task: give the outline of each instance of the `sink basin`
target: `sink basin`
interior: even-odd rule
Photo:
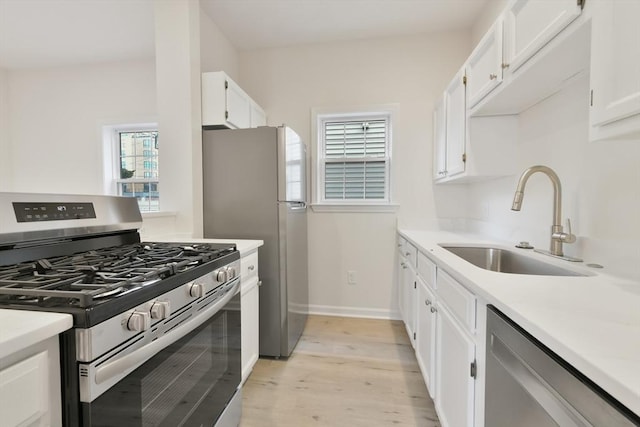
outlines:
[[[474,265],[487,270],[504,273],[536,275],[553,276],[586,276],[586,275],[567,269],[550,264],[522,255],[510,250],[488,247],[477,247],[445,245],[439,245],[452,253]]]

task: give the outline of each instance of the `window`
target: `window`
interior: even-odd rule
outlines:
[[[318,136],[317,150],[318,158],[316,200],[318,204],[334,205],[384,205],[390,203],[391,118],[391,112],[373,113],[326,114],[316,115]]]
[[[158,164],[158,130],[145,130],[123,129],[115,130],[118,149],[118,161],[115,163],[120,165],[120,169],[116,179],[117,194],[125,196],[136,197],[141,212],[154,212],[159,211],[159,184],[157,168]]]

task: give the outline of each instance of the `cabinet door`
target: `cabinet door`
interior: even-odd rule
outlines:
[[[241,129],[250,127],[251,105],[251,100],[241,88],[234,82],[230,79],[227,79],[226,102],[228,116],[227,117],[227,122],[233,127]]]
[[[505,12],[505,34],[504,55],[505,65],[509,73],[513,73],[581,13],[581,7],[578,0],[514,0]]]
[[[433,174],[433,178],[436,179],[444,177],[446,173],[446,126],[445,103],[445,98],[444,96],[435,104],[433,115],[433,126],[434,130],[433,141],[433,155],[434,159]]]
[[[591,72],[592,95],[591,124],[595,126],[602,126],[640,113],[640,27],[637,22],[640,15],[640,2],[636,0],[609,0],[594,3],[592,37]]]
[[[443,305],[438,305],[437,337],[436,348],[437,352],[436,405],[441,423],[443,427],[472,427],[474,420],[475,379],[471,375],[471,364],[475,362],[475,344],[466,334]]]
[[[465,162],[463,156],[465,152],[466,124],[466,83],[465,68],[463,67],[456,75],[446,90],[445,112],[446,120],[446,176],[456,175],[465,171]]]
[[[416,333],[416,357],[422,373],[426,385],[431,397],[435,398],[435,355],[436,333],[436,326],[437,320],[435,306],[435,298],[433,294],[422,280],[418,280],[418,299],[417,310]]]
[[[406,293],[404,284],[405,280],[406,271],[408,268],[407,262],[405,258],[400,255],[398,259],[397,270],[397,287],[398,307],[401,321],[402,320],[405,324],[407,319],[406,315],[405,304],[406,304],[405,293]]]
[[[47,426],[52,424],[50,413],[48,392],[49,390],[48,355],[46,351],[19,362],[0,371],[0,412],[2,419],[1,425],[7,427],[34,426]]]
[[[249,279],[250,284],[243,286],[245,290],[241,296],[241,350],[242,372],[242,381],[244,382],[251,372],[259,356],[259,281],[257,277],[253,277]]]
[[[469,57],[466,67],[468,100],[469,104],[469,108],[472,108],[489,93],[502,82],[503,78],[502,67],[503,45],[503,30],[502,21],[499,17],[494,24],[480,42]]]
[[[416,275],[415,271],[411,265],[409,265],[404,271],[403,282],[404,292],[405,324],[412,346],[415,347],[415,342],[416,336],[415,332],[416,328],[416,318],[417,292]]]
[[[253,128],[261,126],[266,126],[267,124],[266,119],[266,115],[264,111],[259,105],[254,102],[251,102],[250,128],[251,127]]]

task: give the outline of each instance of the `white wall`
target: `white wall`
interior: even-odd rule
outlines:
[[[154,120],[156,109],[155,86],[155,68],[152,60],[136,61],[33,70],[6,70],[8,125],[8,156],[13,167],[10,176],[11,187],[5,190],[24,192],[103,193],[102,125]]]
[[[488,0],[480,15],[476,19],[471,31],[471,44],[475,47],[484,35],[493,24],[498,16],[506,6],[508,2],[507,0]]]
[[[640,168],[637,163],[640,156],[640,141],[614,141],[588,142],[589,76],[584,76],[556,95],[522,113],[519,119],[519,154],[516,160],[520,170],[536,164],[546,165],[555,170],[561,180],[563,195],[562,199],[563,217],[571,219],[574,234],[578,236],[576,244],[564,244],[565,253],[583,258],[585,262],[602,264],[608,273],[640,279],[640,250],[638,246],[640,239]],[[536,247],[549,250],[552,215],[552,188],[547,176],[535,173],[527,183],[521,212],[510,211],[518,176],[468,185],[469,202],[468,211],[487,212],[487,216],[482,220],[469,219],[473,230],[515,243],[526,239]]]
[[[182,235],[186,237],[202,237],[202,167],[200,72],[224,70],[233,77],[238,75],[238,54],[233,46],[205,12],[199,7],[199,2],[192,0],[188,2],[156,2],[156,46],[158,82],[160,137],[164,148],[160,151],[161,202],[166,209],[175,212],[176,216],[146,216],[141,232],[144,239],[160,239],[164,236]]]
[[[243,88],[267,110],[269,124],[274,125],[285,122],[297,130],[307,142],[311,142],[311,108],[344,108],[361,105],[398,103],[399,109],[394,127],[393,154],[392,197],[400,206],[397,215],[376,213],[320,213],[311,211],[309,215],[309,266],[311,310],[315,311],[377,316],[395,315],[396,305],[393,287],[393,264],[396,221],[412,227],[431,226],[437,218],[431,183],[431,162],[432,107],[451,77],[469,53],[468,33],[446,33],[442,34],[325,44],[240,53],[240,71]],[[347,270],[356,271],[357,285],[346,285]]]
[[[235,81],[239,82],[239,55],[237,51],[226,37],[202,8],[200,11],[200,50],[201,72],[224,71]]]
[[[7,71],[0,68],[0,191],[9,191],[12,186],[12,164],[11,147],[9,137],[8,94],[7,75]]]

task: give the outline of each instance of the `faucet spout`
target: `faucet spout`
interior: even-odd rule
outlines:
[[[563,255],[562,242],[571,243],[575,241],[575,237],[570,233],[564,233],[562,225],[561,198],[561,184],[558,176],[551,168],[541,165],[536,165],[525,170],[522,174],[518,182],[511,209],[517,212],[521,210],[525,187],[529,178],[534,174],[539,172],[545,174],[552,182],[554,194],[553,205],[553,217],[551,231],[551,237],[550,252],[552,255],[562,257]]]

